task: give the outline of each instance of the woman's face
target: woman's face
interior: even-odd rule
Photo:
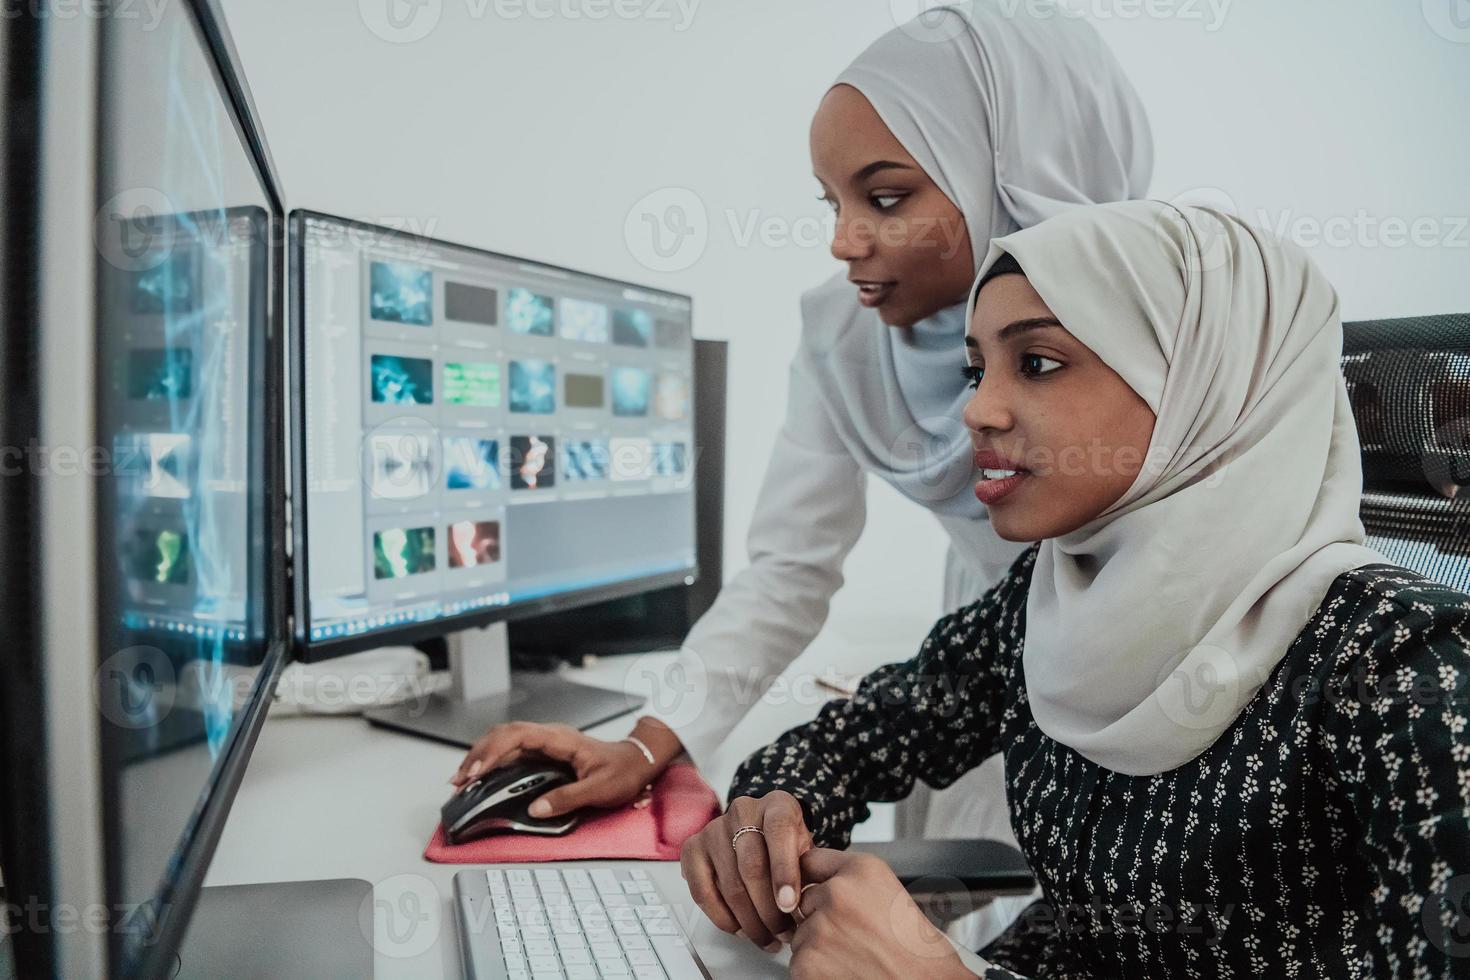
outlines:
[[[974,393],[962,413],[976,449],[976,470],[1019,470],[1012,478],[987,479],[983,472],[974,492],[987,505],[991,524],[1002,538],[1012,541],[1033,541],[1065,535],[1090,521],[1126,493],[1143,464],[1156,418],[1146,403],[1123,379],[1061,325],[1023,274],[1002,274],[990,280],[981,289],[966,338],[968,373]]]
[[[831,252],[848,266],[848,276],[864,305],[875,308],[883,322],[891,326],[908,326],[966,298],[975,270],[969,235],[961,212],[918,165],[882,121],[867,99],[853,87],[839,84],[826,94],[813,120],[810,137],[813,171],[837,217]]]

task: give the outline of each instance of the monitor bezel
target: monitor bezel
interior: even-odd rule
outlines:
[[[232,721],[209,780],[204,785],[174,851],[174,857],[152,898],[169,912],[159,923],[156,938],[131,959],[120,930],[110,930],[108,957],[110,971],[133,970],[140,978],[171,975],[203,882],[272,699],[272,693],[289,654],[289,597],[286,586],[283,378],[285,329],[283,283],[286,219],[282,186],[266,143],[250,91],[218,0],[188,0],[186,6],[225,105],[266,199],[263,255],[267,285],[264,309],[251,319],[251,358],[260,357],[261,398],[252,411],[248,464],[263,484],[259,505],[250,507],[249,535],[266,544],[267,554],[252,557],[252,569],[264,560],[261,605],[260,661],[251,696]],[[109,807],[102,823],[105,892],[109,904],[121,897],[122,836],[116,811]],[[106,186],[105,92],[107,47],[99,35],[97,86],[96,161],[99,190]],[[121,771],[122,746],[98,729],[104,798],[115,800],[113,781]],[[99,614],[116,606],[113,585],[100,578],[97,603],[99,639],[110,634]],[[103,301],[101,276],[95,278],[94,308]],[[93,422],[101,436],[103,419],[100,399]],[[108,506],[105,493],[97,495],[99,514]],[[108,544],[98,539],[99,553]]]
[[[293,553],[291,565],[294,612],[293,644],[296,660],[315,662],[392,644],[409,644],[455,632],[574,608],[676,585],[692,584],[700,575],[697,557],[685,568],[536,598],[506,605],[347,636],[311,640],[311,622],[305,452],[306,428],[304,229],[307,219],[336,222],[348,228],[390,238],[461,250],[494,260],[511,262],[688,302],[691,327],[690,346],[691,378],[694,357],[693,300],[690,295],[453,241],[435,238],[308,208],[292,208],[288,221],[288,325],[291,465],[289,510]],[[688,494],[691,511],[695,508],[695,493]],[[697,447],[692,455],[697,474]]]

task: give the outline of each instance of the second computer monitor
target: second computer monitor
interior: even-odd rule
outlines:
[[[300,321],[300,488],[297,506],[298,638],[316,655],[347,652],[686,579],[695,572],[693,349],[690,298],[311,212],[293,213],[293,298]]]

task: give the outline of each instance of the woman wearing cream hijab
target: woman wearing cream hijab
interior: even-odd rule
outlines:
[[[841,564],[865,528],[866,479],[874,475],[935,516],[950,540],[941,612],[973,600],[999,579],[1023,548],[990,530],[985,507],[968,491],[972,470],[968,440],[957,419],[968,392],[954,366],[962,350],[965,298],[991,240],[1071,207],[1145,194],[1152,170],[1152,143],[1143,107],[1120,67],[1090,25],[1047,3],[978,0],[937,9],[880,37],[841,74],[822,100],[810,130],[813,171],[838,219],[831,253],[847,267],[802,297],[802,340],[790,371],[786,420],[776,439],[748,535],[750,565],[730,582],[688,637],[674,676],[686,691],[665,710],[639,721],[630,742],[602,742],[562,727],[508,726],[491,732],[466,756],[454,778],[458,785],[524,751],[538,751],[573,763],[580,780],[545,797],[548,816],[588,805],[613,806],[629,801],[684,749],[705,771],[740,719],[819,632],[842,577]],[[960,785],[932,802],[925,830],[939,836],[1013,840],[997,758]],[[975,941],[999,932],[1024,902],[1005,899],[984,910]],[[768,946],[775,936],[752,920],[748,936]]]
[[[963,411],[995,530],[1009,541],[1035,541],[980,601],[939,621],[915,659],[870,673],[857,694],[753,755],[736,775],[730,810],[685,846],[684,872],[700,905],[722,929],[733,925],[729,894],[800,888],[790,930],[793,976],[1180,977],[1452,977],[1467,963],[1465,896],[1470,875],[1470,596],[1391,564],[1362,543],[1360,447],[1340,366],[1342,335],[1335,292],[1302,251],[1215,211],[1133,201],[1075,210],[994,242],[977,282],[966,341],[973,394]],[[901,798],[917,780],[944,786],[1000,750],[1019,841],[1045,896],[967,967],[923,919],[882,862],[840,851],[869,801]],[[739,826],[763,828],[736,841],[733,850],[765,848],[774,873],[768,879],[727,878],[723,855]]]

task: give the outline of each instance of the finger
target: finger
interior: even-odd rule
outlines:
[[[800,866],[803,883],[820,883],[828,880],[837,874],[857,856],[851,853],[834,849],[813,847],[800,856]]]
[[[496,726],[479,739],[466,755],[454,777],[454,782],[461,783],[468,781],[502,763],[506,756],[520,748],[526,729],[531,726],[518,724]]]
[[[688,885],[692,898],[715,926],[724,932],[734,934],[741,926],[720,895],[716,883],[715,871],[697,836],[687,841],[681,852],[681,871]]]
[[[795,907],[802,880],[800,862],[801,853],[811,847],[811,840],[795,805],[770,805],[765,811],[763,826],[773,898],[779,911],[789,914]]]
[[[768,928],[752,901],[751,886],[748,886],[737,864],[736,855],[727,836],[722,840],[706,839],[706,850],[714,866],[717,888],[726,905],[735,916],[747,938],[763,949],[772,952],[780,949],[774,932]],[[763,895],[770,901],[770,886],[767,878],[754,886],[755,892]]]
[[[613,799],[608,779],[595,777],[577,781],[547,792],[531,804],[528,810],[531,816],[541,818],[557,816],[590,806],[613,806],[629,801]]]
[[[768,848],[765,840],[760,834],[749,833],[742,836],[731,851],[735,857],[735,864],[750,900],[762,922],[771,935],[778,938],[793,929],[793,921],[777,906],[772,879]]]

